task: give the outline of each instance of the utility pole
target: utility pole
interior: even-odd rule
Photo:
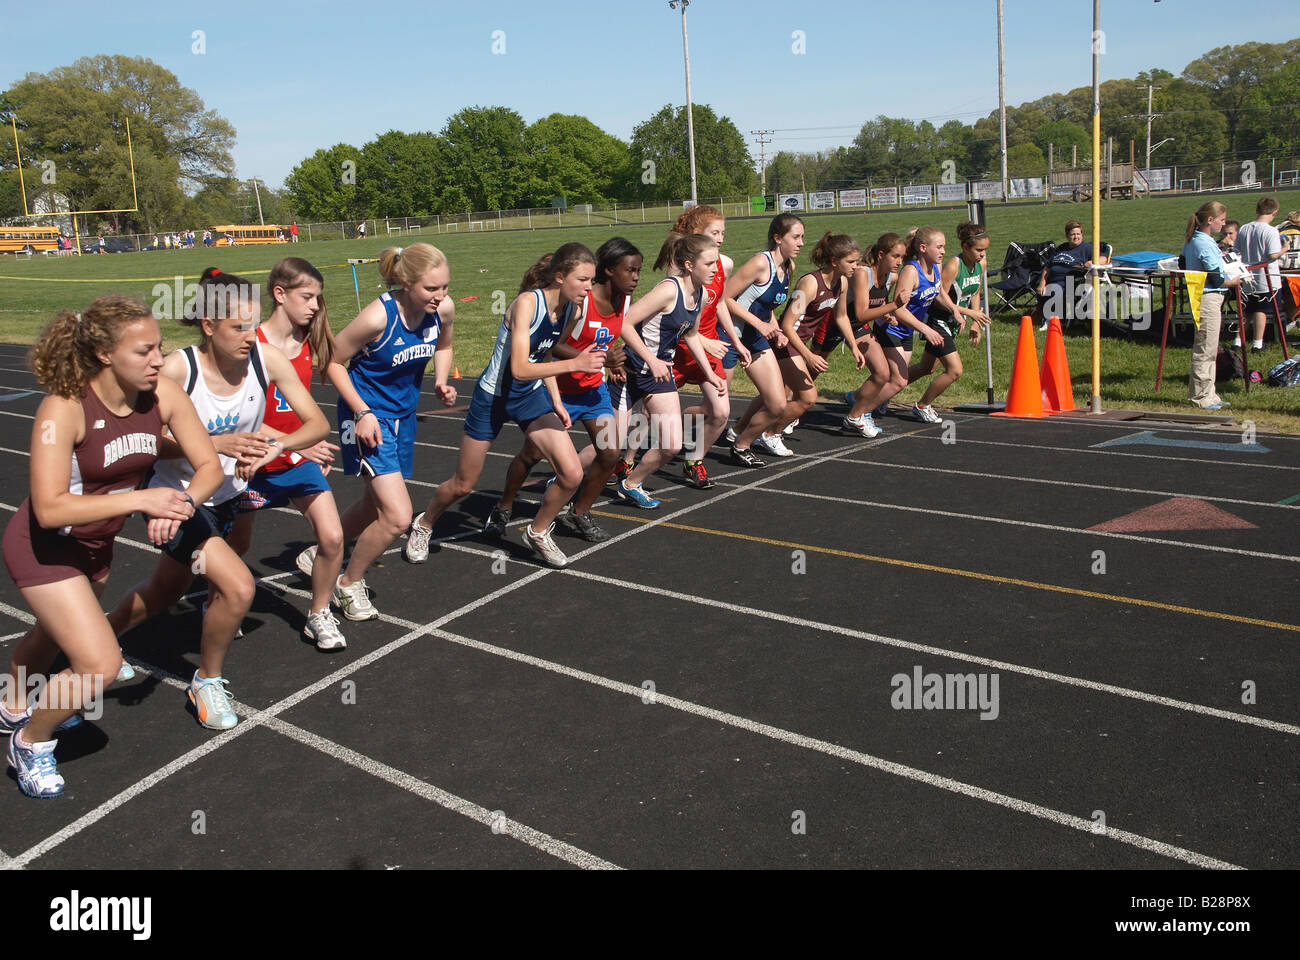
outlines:
[[[1155,88],[1149,82],[1148,87],[1148,109],[1145,117],[1147,125],[1146,148],[1146,169],[1149,173],[1150,169],[1152,148],[1152,121],[1160,115],[1153,113],[1153,92]]]
[[[753,130],[750,134],[756,137],[760,150],[760,169],[762,186],[760,191],[765,195],[766,193],[766,177],[765,154],[765,145],[774,132],[773,130]]]
[[[1005,203],[1008,199],[1008,173],[1006,127],[1005,80],[1005,62],[1003,18],[1003,0],[997,0],[998,79],[999,103],[999,118],[1002,198]]]
[[[264,225],[264,221],[263,217],[262,208],[260,201],[260,192],[258,188],[259,180],[255,177],[250,181],[254,187],[257,201],[257,205],[259,213],[259,224]]]
[[[686,100],[688,127],[688,137],[691,183],[691,200],[698,203],[695,152],[695,147],[689,54],[687,31],[686,9],[693,0],[670,0],[669,6],[674,9],[680,6],[682,21],[682,28],[685,69]]]

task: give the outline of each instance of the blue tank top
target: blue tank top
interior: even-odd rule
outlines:
[[[676,300],[669,310],[655,315],[636,325],[636,329],[646,346],[658,359],[672,366],[677,345],[683,334],[697,323],[704,298],[701,291],[696,291],[696,305],[687,309],[680,277],[669,277],[676,286]],[[649,374],[649,364],[628,350],[627,357],[635,372],[645,375]]]
[[[504,316],[500,324],[490,361],[478,380],[478,388],[494,396],[520,398],[535,390],[544,387],[544,379],[515,380],[510,365],[510,347],[512,332]],[[535,289],[536,306],[529,327],[529,351],[528,362],[535,363],[545,360],[547,353],[559,341],[573,305],[568,304],[560,317],[553,319],[547,306],[544,290]],[[516,323],[520,319],[516,313]]]
[[[940,267],[936,265],[932,276],[926,276],[922,263],[913,259],[906,264],[914,267],[918,276],[917,286],[905,307],[917,321],[925,323],[931,302],[935,299],[940,288]],[[909,337],[913,332],[912,328],[893,319],[891,314],[891,319],[886,329],[892,335],[901,339]]]
[[[765,321],[769,320],[775,308],[787,300],[789,275],[779,280],[774,259],[770,251],[765,251],[763,255],[767,258],[769,269],[769,280],[764,284],[753,283],[735,298],[738,304],[759,319]]]
[[[418,328],[411,330],[404,324],[391,293],[383,293],[379,299],[386,311],[387,324],[379,340],[364,347],[349,363],[348,370],[351,381],[366,406],[379,416],[386,418],[402,418],[416,412],[426,365],[436,351],[440,328],[440,319],[437,313],[425,314]]]

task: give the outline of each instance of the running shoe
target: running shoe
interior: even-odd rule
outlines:
[[[767,466],[766,462],[758,457],[749,449],[741,449],[734,446],[730,449],[733,462],[746,467],[755,468],[761,468]]]
[[[201,609],[201,617],[205,619],[209,608],[209,601],[205,600]],[[243,638],[244,634],[241,627],[237,627],[235,634],[235,639]],[[134,677],[134,670],[130,669],[130,678],[123,678],[121,667],[119,670],[118,679],[128,679]],[[126,666],[125,659],[122,664]]]
[[[786,457],[793,456],[793,452],[785,445],[781,435],[771,436],[764,434],[755,440],[753,447],[777,457]]]
[[[888,401],[887,401],[877,406],[872,412],[874,416],[879,417],[890,416],[890,409]]]
[[[610,534],[602,528],[590,514],[579,514],[570,512],[558,518],[561,524],[585,540],[592,543],[599,543],[610,539]]]
[[[223,677],[199,679],[197,670],[187,691],[188,700],[194,705],[198,722],[206,728],[217,730],[231,729],[239,722],[229,695],[228,682]]]
[[[426,515],[422,512],[412,521],[408,534],[407,540],[403,548],[403,557],[408,563],[417,564],[425,562],[428,556],[431,531],[419,523]]]
[[[912,411],[915,416],[927,423],[941,423],[942,420],[930,404],[923,407],[918,403],[915,403]]]
[[[720,438],[726,445],[734,445],[738,437],[734,429],[729,426]]]
[[[625,481],[620,481],[615,490],[615,495],[617,499],[643,509],[657,509],[660,505],[660,501],[652,498],[645,492],[642,486],[628,487]]]
[[[332,599],[345,618],[354,621],[365,621],[377,619],[380,614],[370,601],[368,589],[364,578],[348,586],[341,585],[342,575],[339,576],[334,589]]]
[[[551,536],[555,526],[553,522],[545,531],[539,534],[533,531],[531,524],[525,525],[523,533],[523,541],[551,567],[562,568],[568,565],[567,556],[560,550]]]
[[[11,737],[7,755],[9,766],[14,770],[18,784],[23,793],[32,798],[51,798],[59,796],[64,791],[64,781],[57,771],[57,766],[53,754],[58,740],[45,741],[27,745],[19,742],[19,733],[15,732]]]
[[[135,675],[134,667],[123,658],[122,662],[116,677],[116,682],[122,682],[134,679]]]
[[[0,733],[11,733],[24,728],[30,722],[32,707],[17,715],[12,714],[0,705]],[[84,724],[84,718],[80,712],[76,712],[55,728],[55,733],[61,733]]]
[[[309,578],[313,577],[313,572],[314,564],[317,552],[317,546],[313,545],[302,551],[296,557],[295,562],[297,569]]]
[[[709,477],[707,470],[702,461],[685,461],[683,468],[683,475],[688,485],[697,489],[711,489],[715,484]]]
[[[616,464],[614,469],[610,476],[606,481],[606,485],[613,485],[618,483],[625,478],[630,469],[629,464],[624,460],[620,458]]]
[[[800,418],[797,418],[786,426],[782,432],[784,436],[791,436],[800,423]]]
[[[842,422],[842,430],[857,433],[867,438],[873,438],[879,435],[882,431],[875,423],[871,414],[867,413],[857,418],[844,418]]]
[[[303,634],[310,639],[314,640],[318,649],[330,652],[343,650],[347,647],[345,638],[339,629],[339,622],[327,608],[317,613],[310,614],[304,627]]]
[[[492,508],[489,517],[483,526],[483,534],[499,540],[505,538],[507,526],[511,518],[511,511],[498,505]]]

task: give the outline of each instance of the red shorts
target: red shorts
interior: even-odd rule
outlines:
[[[24,500],[6,528],[3,538],[3,558],[10,575],[19,588],[32,587],[84,576],[94,583],[108,577],[113,555],[113,540],[89,541],[61,535],[37,527],[28,501]]]
[[[707,377],[688,349],[679,349],[674,358],[673,372],[675,383],[679,387],[684,383],[690,383],[698,385],[707,382]],[[708,355],[710,367],[717,378],[725,381],[725,371],[721,360]]]

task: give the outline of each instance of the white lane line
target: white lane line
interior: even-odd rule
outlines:
[[[277,732],[384,781],[502,833],[513,837],[540,851],[584,869],[617,870],[622,868],[602,858],[526,825],[510,819],[498,820],[487,808],[431,785],[404,772],[274,717],[265,724]]]
[[[621,580],[575,569],[565,569],[567,575],[630,591],[640,592],[744,615],[757,617],[806,629],[898,648],[921,654],[953,660],[1103,693],[1114,695],[1197,714],[1259,727],[1294,736],[1300,736],[1300,726],[1230,711],[1133,689],[925,644],[900,639],[714,599]]]
[[[1200,493],[1156,490],[1013,475],[1000,474],[920,465],[894,463],[865,459],[846,459],[842,462],[871,467],[927,472],[994,480],[1036,484],[1155,496],[1191,498],[1214,502],[1289,510],[1300,510],[1300,504],[1284,504],[1267,501],[1258,501],[1208,495]]]
[[[654,706],[665,706],[798,747],[821,753],[928,786],[968,797],[1051,822],[1087,834],[1094,834],[1095,821],[865,753],[664,694],[656,690]],[[433,636],[480,651],[509,659],[642,700],[645,692],[642,688],[441,630],[435,630]],[[1127,831],[1107,827],[1103,835],[1143,850],[1205,868],[1216,869],[1244,869],[1237,865]]]
[[[1173,540],[1116,532],[1095,530],[1004,518],[865,500],[807,493],[794,490],[776,490],[768,488],[756,492],[824,501],[842,504],[939,516],[952,519],[958,519],[1094,537],[1116,539],[1203,551],[1232,554],[1260,559],[1300,562],[1300,556],[1248,550],[1223,546]]]
[[[1062,447],[1004,441],[995,441],[964,438],[959,442],[965,443],[1078,454],[1099,455],[1159,460],[1190,464],[1206,464],[1215,466],[1281,470],[1295,472],[1300,471],[1300,467],[1283,465],[1193,458],[1124,452],[1108,449],[1081,448]],[[942,442],[942,437],[904,434],[914,439]]]
[[[10,605],[0,601],[0,612],[24,623],[30,625],[35,623],[35,617],[27,611]]]
[[[0,642],[4,642],[24,636],[27,631],[23,631],[1,636],[0,637]]]
[[[0,410],[0,415],[31,420],[34,420],[34,415],[30,415],[9,411]]]

